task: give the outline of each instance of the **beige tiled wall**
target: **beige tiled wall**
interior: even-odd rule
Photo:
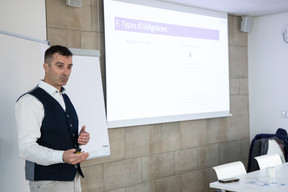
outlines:
[[[86,177],[82,181],[83,192],[199,192],[212,191],[209,187],[209,182],[216,180],[216,176],[212,168],[213,166],[233,161],[240,160],[247,164],[249,148],[249,108],[247,38],[247,33],[240,32],[240,17],[229,16],[229,61],[230,83],[230,103],[232,116],[227,118],[220,118],[140,126],[113,129],[109,129],[109,134],[111,149],[111,156],[87,161],[81,164]],[[83,0],[81,8],[67,6],[64,0],[46,0],[47,14],[47,37],[51,45],[58,44],[73,48],[96,49],[101,51],[101,67],[104,87],[105,81],[103,11],[103,0]]]

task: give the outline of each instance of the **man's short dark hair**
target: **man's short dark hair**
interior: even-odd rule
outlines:
[[[73,55],[71,51],[66,47],[59,45],[54,45],[50,47],[46,50],[44,58],[45,63],[46,63],[50,65],[53,58],[53,56],[56,52],[57,53],[63,56],[71,56]]]

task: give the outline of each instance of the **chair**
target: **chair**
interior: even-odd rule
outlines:
[[[233,162],[217,166],[213,167],[214,171],[215,170],[218,180],[234,177],[247,173],[245,168],[242,162],[240,161],[235,161],[237,162]],[[225,192],[225,190],[217,190],[214,192]],[[228,192],[227,190],[226,192]]]
[[[247,172],[251,172],[257,170],[259,170],[259,166],[257,161],[255,157],[268,154],[274,153],[278,153],[281,157],[283,163],[287,161],[285,160],[288,159],[288,135],[286,130],[282,128],[278,128],[275,134],[269,134],[265,133],[257,134],[253,139],[251,142],[249,152],[248,164],[247,168]]]
[[[286,162],[282,149],[281,149],[279,144],[275,141],[277,140],[275,139],[271,138],[273,139],[269,139],[268,144],[269,147],[268,148],[267,154],[269,154],[267,155],[277,153],[279,154],[283,164],[284,163]]]
[[[264,169],[268,167],[271,167],[276,166],[282,164],[282,161],[279,154],[277,153],[273,153],[275,154],[269,154],[255,157],[255,159],[256,159],[260,169]]]
[[[242,162],[240,161],[235,161],[237,162],[233,162],[217,166],[213,167],[214,171],[215,170],[218,180],[234,177],[247,173],[245,168]]]

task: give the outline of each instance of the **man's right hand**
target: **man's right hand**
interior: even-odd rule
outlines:
[[[85,152],[84,151],[77,154],[75,153],[76,151],[76,149],[69,149],[71,150],[64,151],[64,152],[62,157],[64,162],[66,163],[75,165],[81,162],[86,160],[89,156],[89,153]]]

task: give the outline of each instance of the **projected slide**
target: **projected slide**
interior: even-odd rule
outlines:
[[[191,12],[159,8],[110,0],[105,3],[105,31],[107,94],[107,114],[108,126],[113,127],[165,122],[224,116],[229,115],[229,91],[228,54],[227,14],[206,11],[192,10]]]

